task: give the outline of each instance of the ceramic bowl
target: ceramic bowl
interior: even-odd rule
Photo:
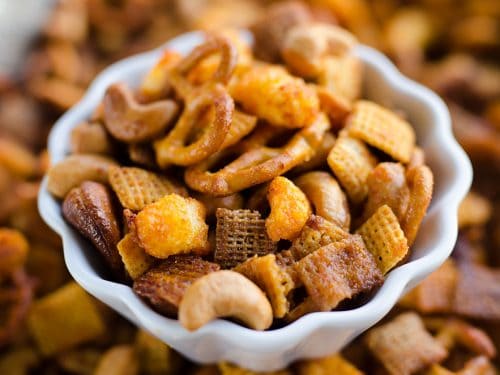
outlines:
[[[282,328],[263,332],[254,331],[226,320],[214,321],[194,332],[188,332],[176,320],[167,318],[155,312],[135,294],[130,287],[104,278],[103,266],[91,244],[76,232],[62,217],[60,202],[49,194],[44,180],[39,195],[39,210],[45,221],[62,237],[66,264],[74,279],[88,292],[139,326],[144,328],[187,357],[200,363],[212,363],[224,360],[258,371],[279,369],[298,359],[325,356],[341,349],[353,339],[385,316],[401,296],[442,264],[452,251],[457,235],[457,207],[471,185],[472,171],[470,162],[452,135],[449,113],[443,101],[434,93],[400,74],[388,59],[380,53],[365,46],[359,46],[355,52],[363,62],[365,73],[364,97],[389,107],[403,110],[416,131],[419,145],[425,150],[427,161],[436,176],[433,200],[421,227],[409,260],[389,273],[383,285],[368,303],[353,310],[311,313]],[[123,81],[134,87],[158,59],[166,47],[186,54],[203,40],[203,34],[194,31],[175,38],[162,47],[118,62],[101,73],[90,87],[84,98],[55,124],[49,138],[48,148],[53,162],[57,163],[68,154],[70,134],[73,127],[89,117],[100,101],[108,85],[118,81]]]

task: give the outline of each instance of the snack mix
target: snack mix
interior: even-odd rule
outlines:
[[[460,206],[458,240],[452,257],[404,297],[385,319],[338,353],[321,359],[303,360],[273,374],[356,374],[492,375],[497,373],[500,342],[500,86],[500,5],[488,0],[435,1],[355,0],[268,1],[264,0],[58,0],[17,77],[0,76],[0,374],[198,374],[255,374],[227,362],[209,366],[194,364],[145,331],[138,329],[86,293],[66,272],[60,240],[38,217],[36,199],[41,178],[47,173],[48,189],[61,203],[62,214],[108,271],[105,278],[128,285],[153,309],[193,331],[220,317],[257,330],[277,329],[311,312],[353,309],[371,299],[389,271],[407,260],[432,197],[433,175],[418,144],[411,124],[400,109],[386,107],[362,97],[363,69],[353,50],[359,42],[384,50],[402,72],[437,91],[449,104],[455,135],[473,161],[475,174],[473,189]],[[136,88],[119,81],[110,86],[92,115],[72,130],[69,156],[53,166],[45,150],[46,135],[56,119],[79,100],[95,75],[113,61],[158,46],[174,36],[193,29],[205,30],[206,40],[185,56],[168,49]],[[248,26],[254,36],[254,46],[248,46],[235,29]]]

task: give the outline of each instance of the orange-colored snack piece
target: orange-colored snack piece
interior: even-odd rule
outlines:
[[[0,279],[14,271],[20,267],[25,263],[28,253],[29,245],[24,235],[16,230],[7,228],[0,228]]]
[[[328,311],[334,308],[342,301],[350,298],[363,291],[369,291],[383,282],[383,276],[371,254],[366,248],[360,236],[354,235],[345,240],[332,243],[317,250],[298,261],[296,265],[297,272],[309,295],[319,311]]]
[[[245,110],[269,122],[271,125],[290,128],[301,128],[312,124],[319,112],[319,101],[315,91],[301,79],[291,76],[283,67],[267,65],[256,65],[240,75],[240,76],[230,88],[230,92],[236,102],[240,103]]]
[[[117,195],[123,207],[133,210],[138,211],[171,193],[175,193],[183,196],[187,195],[186,189],[171,181],[165,177],[143,169],[135,167],[120,167],[111,167],[108,172],[109,183]]]
[[[363,66],[360,59],[350,54],[347,54],[339,57],[331,57],[326,60],[323,65],[322,70],[318,78],[318,83],[320,87],[323,87],[333,94],[335,94],[346,100],[350,104],[361,96]]]
[[[344,136],[341,136],[334,145],[327,158],[328,164],[345,190],[350,199],[355,203],[359,203],[363,201],[367,195],[368,189],[366,182],[369,175],[375,166],[377,161],[375,157],[370,152],[367,146],[362,142],[356,139]]]
[[[287,273],[285,268],[280,267],[274,254],[269,254],[264,256],[251,258],[233,269],[242,274],[251,280],[265,292],[272,305],[274,317],[281,318],[289,311],[289,302],[287,298],[290,291],[295,287],[291,276]]]
[[[317,215],[311,215],[305,225],[300,234],[291,244],[290,251],[295,260],[299,260],[322,247],[341,240],[347,239],[350,234],[333,223]]]
[[[427,332],[421,319],[416,313],[406,313],[398,316],[390,322],[373,329],[369,331],[365,338],[368,347],[373,354],[383,365],[390,374],[399,375],[408,375],[413,374],[423,369],[432,364],[438,363],[448,355],[447,350],[435,339]]]
[[[283,239],[292,240],[297,237],[311,214],[311,209],[310,204],[303,192],[287,178],[279,176],[270,183],[268,191],[268,198],[271,209],[271,213],[266,220],[266,228],[269,236],[274,242]]]
[[[219,265],[206,261],[195,255],[174,255],[164,261],[158,266],[151,269],[135,280],[133,287],[134,291],[141,297],[147,300],[156,310],[169,316],[175,316],[180,302],[186,290],[196,279],[209,273],[219,270]]]
[[[373,102],[362,100],[355,104],[353,111],[347,120],[347,128],[351,136],[358,138],[375,147],[383,151],[396,160],[405,163],[409,162],[414,149],[416,136],[414,130],[409,123],[393,112]]]
[[[168,81],[170,70],[182,59],[182,55],[176,51],[166,50],[160,59],[152,69],[147,74],[144,78],[139,89],[140,96],[147,101],[150,101],[160,99],[166,96],[171,89],[171,87]]]
[[[385,274],[404,258],[409,250],[407,240],[401,228],[397,218],[389,206],[383,204],[356,232],[362,236],[367,248],[373,255],[381,271]]]
[[[205,222],[205,208],[201,203],[192,198],[186,198],[176,194],[170,194],[149,205],[139,212],[135,220],[137,233],[140,245],[144,248],[147,253],[158,258],[166,258],[171,255],[190,252],[198,254],[205,254],[209,251],[208,242],[208,226]]]
[[[298,363],[298,375],[326,375],[330,374],[339,375],[363,375],[363,373],[355,367],[355,366],[345,359],[339,354],[335,354],[318,359],[306,360]]]
[[[147,254],[139,244],[135,233],[131,232],[126,234],[118,243],[117,248],[125,268],[125,270],[132,280],[136,279],[149,269],[154,263],[154,258]]]

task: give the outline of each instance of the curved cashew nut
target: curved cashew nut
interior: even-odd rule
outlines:
[[[162,132],[176,115],[179,108],[178,104],[171,100],[166,100],[158,101],[148,104],[142,104],[137,102],[129,88],[123,84],[113,84],[107,90],[103,100],[104,112],[104,122],[107,129],[114,138],[127,143],[136,143],[150,140]]]
[[[283,57],[289,67],[296,73],[305,77],[311,77],[315,76],[320,72],[322,60],[329,55],[332,56],[339,56],[348,52],[356,43],[356,39],[352,34],[341,28],[333,25],[317,23],[312,25],[311,24],[299,25],[289,31],[286,37],[282,51]]]
[[[222,270],[205,275],[194,282],[187,290],[179,306],[179,322],[187,329],[191,331],[196,330],[211,321],[220,317],[233,317],[255,330],[265,330],[271,326],[273,319],[272,307],[264,292],[251,281],[237,272],[226,270]]]

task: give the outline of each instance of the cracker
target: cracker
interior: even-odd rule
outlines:
[[[361,96],[362,80],[363,67],[361,61],[356,57],[350,54],[344,54],[346,55],[334,57],[332,56],[325,60],[323,64],[323,68],[318,78],[318,84],[333,93],[343,98],[349,103],[357,99]]]
[[[176,185],[167,178],[140,168],[132,167],[114,167],[109,169],[108,175],[110,184],[117,195],[123,207],[138,211],[142,209],[146,206],[157,201],[161,198],[171,193],[176,193],[180,195],[186,195],[185,189]]]
[[[309,295],[320,311],[328,311],[334,308],[342,301],[350,298],[363,291],[368,291],[381,284],[383,280],[383,276],[372,256],[366,248],[360,235],[353,235],[347,239],[330,244],[319,249],[297,262],[296,269]]]
[[[414,130],[409,123],[393,112],[379,105],[372,102],[362,100],[357,102],[354,106],[353,111],[347,120],[346,128],[349,130],[349,134],[364,141],[370,145],[381,150],[396,160],[405,163],[410,161],[415,145],[416,136]]]
[[[216,234],[216,245],[214,257],[216,263],[220,264],[222,268],[231,268],[245,261],[255,255],[260,256],[276,251],[276,245],[269,238],[266,232],[265,223],[258,211],[247,210],[243,209],[237,210],[230,210],[222,208],[218,208],[216,212],[217,221]]]
[[[193,255],[175,255],[168,258],[158,266],[150,270],[134,281],[133,289],[138,295],[146,300],[158,311],[169,316],[176,316],[179,304],[187,288],[197,279],[211,272],[219,271],[219,265],[204,260],[200,257]]]
[[[330,244],[334,242],[343,240],[349,238],[349,233],[338,226],[320,216],[315,215],[311,215],[299,236],[292,243],[290,250],[295,260],[299,260],[311,253],[326,245]]]
[[[130,232],[123,237],[117,245],[118,252],[124,265],[125,270],[132,280],[136,279],[149,269],[154,263],[154,258],[147,254],[139,244],[135,232]]]
[[[366,182],[369,175],[375,166],[377,162],[376,158],[371,154],[367,146],[359,140],[345,136],[341,136],[334,145],[328,156],[327,161],[332,170],[345,190],[350,199],[356,203],[362,202],[366,197],[368,190]]]
[[[401,228],[397,218],[389,206],[383,204],[356,232],[361,235],[365,243],[367,248],[373,255],[381,271],[385,274],[390,270],[404,258],[409,250],[406,238]]]
[[[289,302],[287,298],[290,291],[294,288],[294,284],[292,278],[287,272],[285,267],[280,267],[277,261],[275,254],[269,254],[261,257],[254,257],[247,260],[243,263],[235,267],[234,270],[242,274],[251,280],[265,292],[272,305],[273,313],[276,318],[281,318],[289,311]]]
[[[409,313],[401,314],[390,322],[373,329],[369,331],[365,337],[365,341],[369,349],[374,355],[383,365],[390,374],[399,375],[409,375],[419,371],[432,364],[438,363],[448,355],[447,350],[435,339],[426,330],[420,317],[416,313]]]

